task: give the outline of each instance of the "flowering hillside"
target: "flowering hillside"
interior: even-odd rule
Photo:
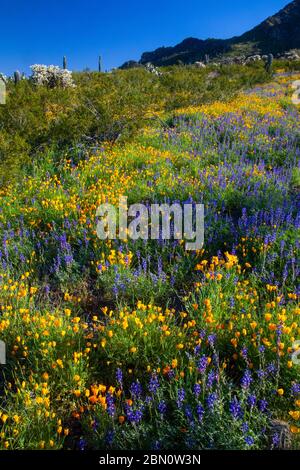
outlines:
[[[36,160],[22,181],[9,184],[1,189],[0,212],[1,241],[0,258],[0,339],[6,343],[7,365],[2,367],[0,382],[0,449],[271,449],[285,447],[299,448],[300,418],[300,369],[297,348],[300,344],[299,273],[299,168],[300,142],[299,112],[291,101],[291,85],[300,75],[277,75],[273,83],[241,93],[227,102],[219,101],[164,111],[125,143],[105,143],[81,155],[70,152],[63,161],[51,150]],[[182,241],[101,240],[97,237],[95,215],[100,203],[118,204],[119,196],[127,196],[129,203],[196,202],[205,205],[205,242],[202,250],[186,251]]]

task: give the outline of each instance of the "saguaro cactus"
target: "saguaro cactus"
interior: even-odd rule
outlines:
[[[63,69],[67,69],[67,60],[66,56],[63,56]]]
[[[205,54],[204,61],[205,65],[208,65],[209,63],[209,55],[207,54]]]
[[[266,70],[269,74],[270,73],[272,72],[273,60],[273,54],[268,54],[267,60],[266,63]]]
[[[98,61],[98,71],[101,72],[102,70],[102,58],[99,54]]]
[[[14,83],[17,84],[19,83],[21,79],[21,75],[19,71],[15,71],[14,74]]]

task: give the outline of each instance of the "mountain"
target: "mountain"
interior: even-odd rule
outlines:
[[[281,53],[291,49],[296,49],[300,47],[300,0],[294,0],[276,14],[268,18],[259,25],[241,36],[233,39],[233,42],[240,43],[250,42],[256,45],[258,51],[263,52]]]
[[[212,58],[222,55],[228,56],[272,53],[276,55],[292,49],[300,49],[300,0],[294,0],[276,14],[268,18],[260,24],[242,35],[228,39],[208,39],[204,40],[193,38],[187,38],[180,43],[172,47],[161,47],[151,52],[147,52],[143,53],[139,62],[140,64],[144,64],[148,62],[158,66],[175,64],[180,62],[187,63],[192,63],[196,61],[203,60],[206,53]],[[126,68],[126,62],[121,68]],[[133,64],[133,60],[128,62]]]

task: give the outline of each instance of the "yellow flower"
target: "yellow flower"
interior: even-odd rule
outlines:
[[[133,346],[133,347],[130,348],[130,352],[133,353],[135,353],[137,350],[137,348]]]
[[[20,421],[20,417],[18,415],[14,415],[13,418],[14,421],[17,425]]]
[[[8,417],[8,415],[4,414],[1,415],[1,419],[3,423],[3,424],[7,421]]]
[[[56,362],[59,367],[63,368],[63,361],[61,359],[57,359],[57,361]]]
[[[279,396],[283,396],[284,394],[284,390],[281,388],[280,387],[277,391],[277,392]]]
[[[179,351],[180,350],[184,348],[184,344],[182,343],[180,343],[176,345],[176,347]]]
[[[297,434],[300,433],[300,428],[299,428],[296,426],[292,425],[290,428],[290,430],[293,434]]]
[[[294,420],[299,420],[300,416],[300,411],[290,411],[289,414]]]

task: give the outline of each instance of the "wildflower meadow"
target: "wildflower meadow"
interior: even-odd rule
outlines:
[[[300,448],[300,373],[299,242],[300,136],[299,105],[293,103],[293,83],[300,79],[300,72],[287,70],[283,63],[268,75],[261,65],[209,67],[200,70],[174,66],[163,69],[161,75],[142,70],[117,71],[110,74],[74,74],[71,89],[56,89],[24,80],[16,85],[8,84],[8,93],[0,114],[0,153],[7,156],[6,167],[1,167],[0,212],[0,339],[5,348],[5,360],[0,368],[0,449],[145,450],[189,450],[214,449],[249,450]],[[117,205],[120,197],[127,197],[129,204],[204,204],[204,243],[201,249],[186,251],[184,239],[98,239],[96,208],[105,203]],[[83,113],[82,93],[92,112]],[[79,134],[87,139],[74,142]]]

